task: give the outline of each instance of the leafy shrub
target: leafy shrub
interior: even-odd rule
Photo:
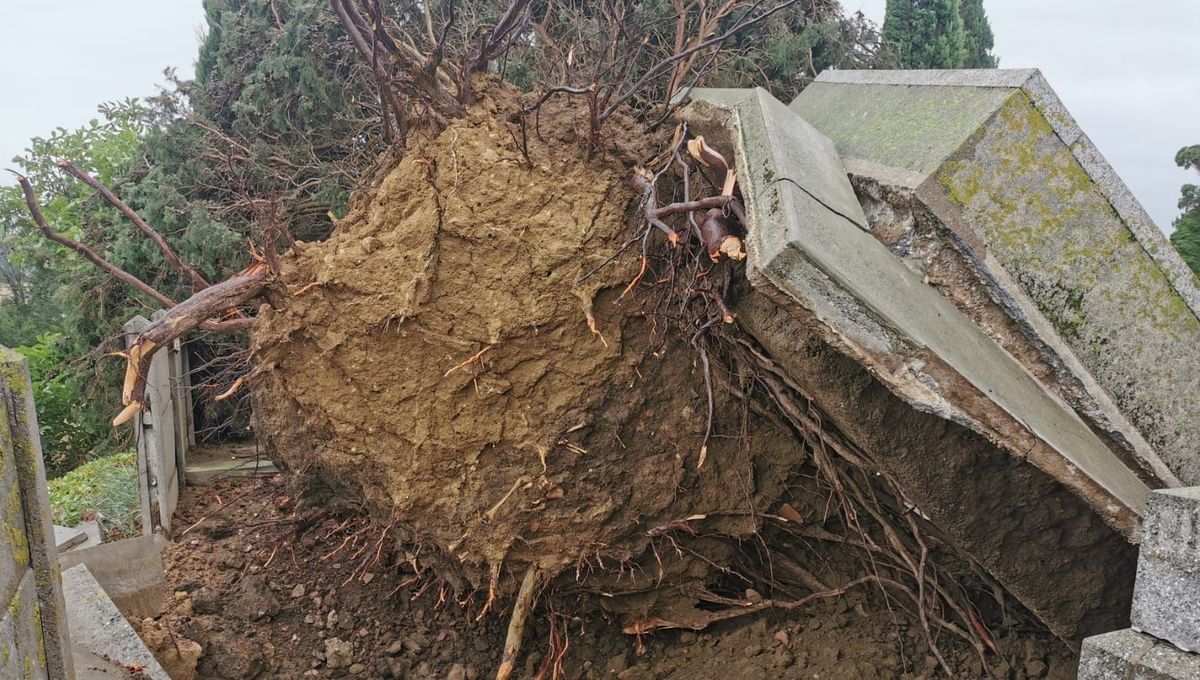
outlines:
[[[105,421],[104,412],[95,408],[85,392],[83,378],[71,364],[70,348],[60,333],[45,333],[38,336],[34,344],[15,348],[28,360],[43,451],[48,477],[57,477],[94,456],[96,452],[112,450],[114,431]]]
[[[58,478],[50,480],[48,484],[54,523],[63,526],[73,526],[83,521],[94,518],[98,512],[112,538],[136,536],[140,528],[140,505],[138,488],[136,451],[130,450],[124,452],[92,460]]]

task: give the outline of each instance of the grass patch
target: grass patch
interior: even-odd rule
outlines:
[[[113,538],[136,536],[140,531],[140,506],[137,475],[136,451],[130,450],[88,462],[63,475],[48,482],[50,500],[55,524],[69,527],[91,518],[98,512],[104,519],[104,526]]]

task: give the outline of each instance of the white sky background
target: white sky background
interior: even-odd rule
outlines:
[[[1200,183],[1200,177],[1175,167],[1172,157],[1181,146],[1200,143],[1200,54],[1196,37],[1200,30],[1200,0],[985,0],[1002,68],[1040,67],[1080,124],[1165,231],[1178,213],[1176,205],[1181,183]],[[36,2],[0,0],[0,149],[0,168],[9,166],[11,157],[23,151],[32,136],[47,136],[56,126],[77,127],[94,116],[97,103],[152,93],[164,67],[174,65],[185,78],[192,72],[203,15],[201,0],[57,0]],[[842,0],[848,11],[862,10],[870,18],[881,22],[886,0]]]
[[[994,35],[1001,68],[1039,68],[1081,126],[1165,233],[1171,231],[1171,221],[1178,215],[1177,202],[1182,183],[1200,184],[1200,175],[1177,168],[1172,159],[1181,147],[1200,142],[1200,0],[983,0]],[[886,0],[841,0],[848,11],[862,10],[867,17],[882,23]]]
[[[95,108],[103,102],[156,94],[155,85],[163,82],[162,69],[173,65],[183,78],[192,78],[204,16],[201,0],[0,0],[0,170],[13,166],[10,159],[24,151],[32,137],[46,137],[57,127],[76,128],[99,116]],[[13,184],[11,174],[0,172],[0,183]]]

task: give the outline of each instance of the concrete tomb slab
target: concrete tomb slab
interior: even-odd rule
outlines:
[[[171,680],[167,674],[105,591],[84,565],[77,565],[63,571],[63,586],[67,607],[67,618],[72,642],[78,649],[74,657],[86,667],[89,659],[95,658],[125,666],[140,666],[142,677],[152,680]]]
[[[1135,536],[1148,488],[1062,398],[1044,385],[990,335],[868,232],[869,223],[831,140],[763,90],[697,90],[682,117],[723,153],[733,154],[748,215],[748,277],[755,291],[769,298],[790,321],[769,321],[780,343],[815,332],[916,410],[971,430],[1008,454],[988,479],[1007,494],[1004,508],[963,506],[960,490],[952,499],[942,492],[943,471],[976,452],[966,448],[941,449],[923,461],[887,459],[888,453],[870,445],[915,496],[919,506],[1061,636],[1073,639],[1089,626],[1123,617],[1131,584],[1119,568],[1082,577],[1079,565],[1047,570],[1044,565],[1059,554],[1078,554],[1108,545],[1108,556],[1122,552],[1120,536],[1086,518],[1092,512],[1124,535]],[[1087,502],[1067,546],[1061,543],[1062,523],[1076,512],[1070,500],[1055,501],[1058,512],[1022,512],[1017,499],[1030,492],[1046,503],[1063,486]],[[832,413],[845,398],[832,395],[821,407]],[[1038,471],[1055,481],[1047,487]],[[786,352],[771,353],[786,363]],[[772,340],[756,335],[769,348]]]
[[[868,213],[868,231],[991,335],[1085,420],[1098,435],[1152,487],[1200,483],[1200,289],[1193,275],[1036,70],[990,71],[826,71],[789,106],[832,140]]]

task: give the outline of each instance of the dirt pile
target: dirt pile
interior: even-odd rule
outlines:
[[[195,642],[203,649],[193,677],[217,679],[343,677],[424,680],[491,678],[503,640],[505,623],[499,616],[475,621],[476,610],[463,608],[439,591],[438,579],[424,569],[424,554],[409,558],[410,545],[353,576],[352,555],[363,545],[375,548],[377,534],[361,532],[364,517],[326,505],[300,508],[283,476],[260,480],[222,480],[210,486],[190,486],[184,491],[179,510],[181,524],[195,529],[171,542],[163,555],[169,581],[167,611],[159,620],[146,620],[141,631],[161,661],[192,657]],[[761,612],[752,617],[717,623],[705,632],[669,631],[642,638],[641,655],[635,650],[637,641],[595,614],[575,618],[540,612],[532,621],[525,652],[518,661],[516,677],[535,678],[551,653],[549,623],[556,620],[571,643],[558,677],[574,680],[696,678],[943,678],[914,617],[888,604],[878,591],[859,589],[788,612]],[[1010,658],[997,677],[1073,679],[1077,658],[1044,632],[1023,631],[998,639]],[[827,553],[813,552],[809,566],[823,579],[840,584],[856,575],[852,564]],[[985,678],[974,651],[961,644],[946,651],[955,678]]]
[[[801,444],[773,423],[717,395],[717,426],[703,470],[696,467],[706,421],[706,397],[686,340],[651,341],[653,328],[664,321],[620,295],[637,273],[637,257],[608,262],[629,234],[627,171],[657,140],[640,132],[624,136],[588,160],[578,143],[587,130],[583,111],[575,104],[550,102],[523,133],[505,119],[519,105],[509,92],[494,86],[462,120],[406,153],[403,161],[359,197],[328,241],[297,246],[255,330],[257,431],[268,436],[276,455],[295,468],[311,468],[343,495],[364,499],[380,525],[393,526],[409,539],[431,543],[444,558],[442,574],[466,590],[513,591],[528,567],[611,594],[644,591],[676,576],[703,576],[722,548],[707,536],[750,536],[757,524],[749,515],[779,498],[787,471],[804,456]],[[704,528],[658,549],[654,537],[701,514]],[[613,121],[609,130],[634,129],[632,121]],[[649,609],[653,599],[630,606]]]

